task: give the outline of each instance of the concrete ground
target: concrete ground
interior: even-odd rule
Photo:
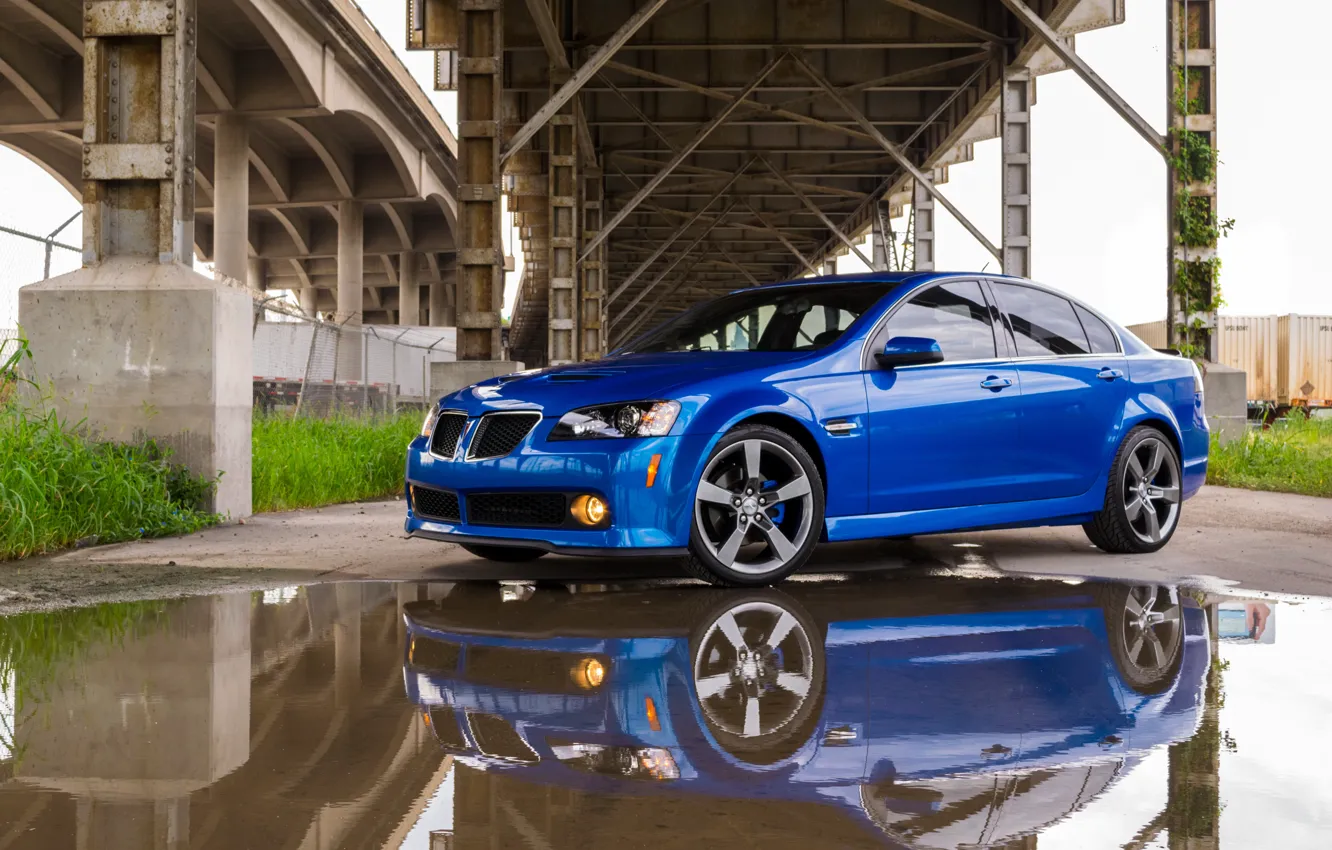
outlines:
[[[403,502],[395,500],[264,515],[186,537],[144,541],[85,549],[0,567],[0,609],[25,602],[36,607],[103,589],[114,594],[178,584],[181,592],[199,592],[240,581],[260,585],[351,579],[563,579],[585,581],[684,577],[678,561],[671,559],[599,559],[548,557],[530,564],[504,565],[476,559],[456,546],[405,537],[402,531]],[[1286,593],[1332,596],[1332,499],[1209,487],[1185,504],[1180,528],[1166,549],[1148,556],[1107,556],[1092,547],[1079,528],[1045,528],[927,536],[904,541],[870,541],[822,546],[805,572],[835,573],[915,567],[1190,582]]]

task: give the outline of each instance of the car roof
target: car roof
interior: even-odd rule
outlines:
[[[797,278],[773,283],[761,284],[761,288],[807,286],[831,284],[862,283],[922,283],[933,279],[954,278],[960,276],[969,276],[1016,280],[1026,283],[1033,283],[1028,280],[1000,274],[972,271],[925,271],[877,272],[872,271],[858,274],[825,275]],[[752,290],[753,286],[732,291],[741,292]]]

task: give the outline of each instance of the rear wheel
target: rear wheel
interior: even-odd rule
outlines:
[[[817,543],[823,522],[824,492],[818,468],[806,450],[788,434],[765,425],[742,426],[726,434],[713,450],[696,490],[687,570],[694,576],[713,584],[732,586],[762,586],[779,582],[806,562]]]
[[[1157,693],[1167,688],[1174,679],[1180,660],[1183,641],[1183,609],[1176,588],[1154,585],[1106,586],[1101,592],[1111,653],[1124,680],[1132,688],[1142,693]]]
[[[512,563],[528,562],[539,558],[547,554],[544,550],[531,548],[476,544],[459,544],[464,550],[477,557],[499,562]]]
[[[1166,544],[1177,528],[1180,513],[1181,491],[1181,465],[1175,449],[1161,432],[1148,426],[1138,426],[1124,439],[1112,465],[1103,508],[1092,521],[1082,527],[1093,544],[1105,552],[1131,554],[1155,552]]]

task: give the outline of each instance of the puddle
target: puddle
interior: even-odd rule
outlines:
[[[29,613],[0,619],[0,848],[409,848],[418,849],[625,847],[1166,848],[1325,848],[1332,833],[1332,666],[1327,657],[1332,601],[1239,599],[1194,589],[980,575],[858,577],[792,582],[780,590],[728,591],[688,586],[344,583]]]

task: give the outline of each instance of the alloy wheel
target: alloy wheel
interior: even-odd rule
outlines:
[[[1142,541],[1155,544],[1169,536],[1178,520],[1180,503],[1180,470],[1173,452],[1161,439],[1151,437],[1141,441],[1132,449],[1124,469],[1123,502],[1126,516],[1133,533]]]
[[[811,637],[793,614],[776,604],[759,601],[742,603],[724,612],[707,629],[695,652],[693,676],[697,699],[708,720],[718,730],[743,739],[754,739],[780,732],[796,718],[811,692],[816,672]]]
[[[697,490],[695,512],[703,541],[712,555],[722,564],[739,573],[758,575],[779,570],[800,552],[811,532],[814,505],[811,480],[794,456],[782,446],[768,440],[754,438],[735,442],[718,453],[707,465]]]
[[[1129,589],[1125,602],[1121,638],[1127,662],[1135,667],[1141,676],[1152,679],[1162,676],[1172,664],[1179,649],[1182,632],[1182,608],[1175,590],[1154,586],[1135,586]]]

